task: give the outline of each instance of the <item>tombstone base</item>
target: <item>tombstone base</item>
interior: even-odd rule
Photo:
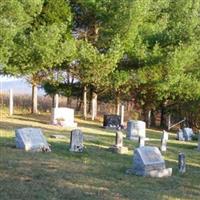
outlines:
[[[61,139],[65,139],[67,137],[63,135],[59,135],[55,134],[56,135],[51,135],[50,138]]]
[[[114,145],[108,149],[111,150],[113,153],[124,154],[128,153],[128,148],[126,147],[118,147],[115,145]]]
[[[83,152],[83,148],[85,147],[81,146],[76,146],[74,147],[69,149],[70,152],[78,152],[82,153]]]
[[[172,174],[172,168],[166,168],[168,169],[158,170],[153,170],[149,172],[150,173],[146,175],[152,177],[155,178],[153,177],[157,178],[170,177]]]

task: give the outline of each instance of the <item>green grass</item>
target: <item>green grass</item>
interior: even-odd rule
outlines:
[[[126,175],[124,172],[132,166],[132,159],[133,149],[137,146],[136,142],[131,141],[124,139],[124,145],[129,148],[128,154],[122,155],[112,153],[107,149],[115,142],[115,132],[101,128],[101,124],[96,122],[86,121],[77,118],[76,120],[84,134],[84,141],[85,149],[83,153],[75,153],[69,152],[70,129],[61,128],[49,125],[49,117],[47,114],[35,115],[14,115],[12,118],[1,114],[0,125],[0,200],[62,200],[67,199],[71,200],[76,199],[103,199],[107,200],[150,199],[156,200],[165,199],[200,199],[200,152],[196,152],[197,142],[185,142],[175,141],[175,134],[170,134],[170,140],[168,144],[168,151],[164,156],[166,161],[166,165],[173,168],[173,177],[160,179],[156,178],[141,177],[133,175]],[[27,127],[25,126],[41,127],[51,146],[52,153],[37,153],[25,152],[15,148],[14,133],[15,128],[20,127]],[[180,151],[186,153],[187,169],[186,175],[179,175],[177,167],[177,158]],[[145,145],[153,145],[159,147],[160,143],[161,131],[147,130],[147,135],[150,139]],[[61,134],[66,135],[66,139],[52,139],[48,137],[52,134]]]

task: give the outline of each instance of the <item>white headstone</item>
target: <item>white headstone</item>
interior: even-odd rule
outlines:
[[[167,145],[168,139],[169,135],[168,137],[168,132],[164,130],[163,129],[163,134],[161,138],[161,146],[160,150],[163,152],[165,152],[167,149]]]
[[[133,172],[137,175],[145,176],[160,177],[172,175],[170,174],[171,168],[166,174],[165,163],[165,162],[158,148],[156,147],[144,146],[146,147],[141,147],[136,149],[134,153],[133,162]]]
[[[20,149],[23,149],[27,151],[51,151],[49,146],[41,130],[42,129],[36,128],[21,128],[15,130],[16,140],[16,147]]]
[[[127,124],[127,138],[133,140],[138,140],[138,137],[141,137],[145,138],[146,136],[146,123],[143,121],[133,120],[129,120]]]
[[[52,109],[52,113],[51,118],[52,124],[56,125],[60,125],[66,127],[77,127],[77,123],[74,122],[74,109],[64,107],[60,107],[58,108],[54,108]]]

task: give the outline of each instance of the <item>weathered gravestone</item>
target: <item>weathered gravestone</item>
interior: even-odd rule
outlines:
[[[110,150],[112,150],[114,152],[119,153],[121,154],[126,153],[128,152],[128,148],[123,146],[123,133],[121,131],[117,131],[116,133],[115,142],[115,146],[114,144],[111,148],[110,146]]]
[[[188,141],[192,140],[192,138],[194,135],[193,130],[190,128],[182,128],[184,129],[179,129],[179,132],[177,134],[177,139],[181,141]]]
[[[146,136],[146,123],[143,121],[133,120],[129,120],[127,124],[127,138],[131,140],[138,140],[139,137],[141,137],[145,138]]]
[[[168,137],[168,131],[167,133],[164,129],[163,132],[163,134],[161,138],[161,146],[160,150],[163,152],[165,152],[167,149],[167,145],[168,139],[169,135]]]
[[[51,120],[52,124],[56,125],[60,125],[64,127],[77,127],[77,123],[74,122],[74,109],[62,107],[56,108],[58,107],[52,109],[52,111]]]
[[[47,152],[51,151],[49,145],[46,140],[41,130],[42,129],[36,128],[20,128],[15,130],[16,140],[16,147],[20,149],[23,149],[27,151],[40,151]]]
[[[142,176],[160,177],[164,177],[171,176],[172,172],[172,169],[170,168],[166,169],[165,166],[165,162],[158,148],[156,147],[144,146],[146,147],[141,147],[136,149],[134,153],[133,162],[133,166],[132,170],[134,174]]]
[[[112,128],[119,129],[121,126],[121,116],[119,115],[104,115],[103,126],[105,128]]]
[[[76,129],[71,131],[70,144],[70,151],[75,152],[82,152],[83,150],[83,133],[80,131],[82,130]]]
[[[178,164],[179,172],[183,174],[184,173],[186,172],[186,168],[185,157],[184,153],[182,153],[180,152],[178,156]]]

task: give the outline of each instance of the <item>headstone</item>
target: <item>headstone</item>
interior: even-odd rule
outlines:
[[[179,172],[183,174],[184,173],[186,172],[186,168],[185,157],[184,153],[182,153],[180,152],[178,156],[178,164]]]
[[[194,135],[193,130],[190,128],[183,128],[183,136],[185,139],[185,141],[189,141],[192,140],[192,136]]]
[[[171,168],[167,169],[165,167],[165,162],[158,148],[156,147],[144,146],[146,147],[141,147],[136,149],[134,153],[133,162],[133,166],[132,170],[134,174],[138,175],[143,176],[160,177],[171,176],[172,170]]]
[[[47,152],[51,151],[49,145],[46,140],[41,130],[42,129],[36,128],[20,128],[15,130],[16,140],[16,147],[20,149],[23,149],[27,151],[42,151]]]
[[[138,140],[138,137],[142,137],[145,138],[146,136],[146,123],[143,121],[133,120],[129,120],[127,124],[127,138],[131,140]]]
[[[200,151],[200,132],[198,135],[198,149],[196,150]]]
[[[113,128],[117,129],[121,127],[121,116],[117,115],[104,115],[104,117],[103,124],[104,128]]]
[[[123,146],[123,133],[121,131],[117,131],[116,134],[115,141],[115,145],[114,145],[111,147],[110,148],[113,152],[123,154],[128,152],[128,148]]]
[[[179,129],[178,133],[177,134],[177,139],[180,141],[184,141],[186,139],[183,137],[183,133],[182,129]]]
[[[52,113],[51,118],[52,124],[56,125],[60,125],[64,127],[77,127],[77,123],[74,122],[74,109],[72,109],[64,107],[60,107],[58,108],[54,108],[52,109]]]
[[[138,144],[139,142],[139,147],[144,147],[145,145],[145,138],[143,137],[139,137]]]
[[[160,150],[163,152],[165,152],[167,149],[168,135],[168,131],[167,133],[164,129],[163,131],[163,134],[161,138],[161,146]]]
[[[81,131],[82,130],[76,129],[71,131],[70,144],[70,151],[75,152],[82,152],[83,150],[83,135]]]

